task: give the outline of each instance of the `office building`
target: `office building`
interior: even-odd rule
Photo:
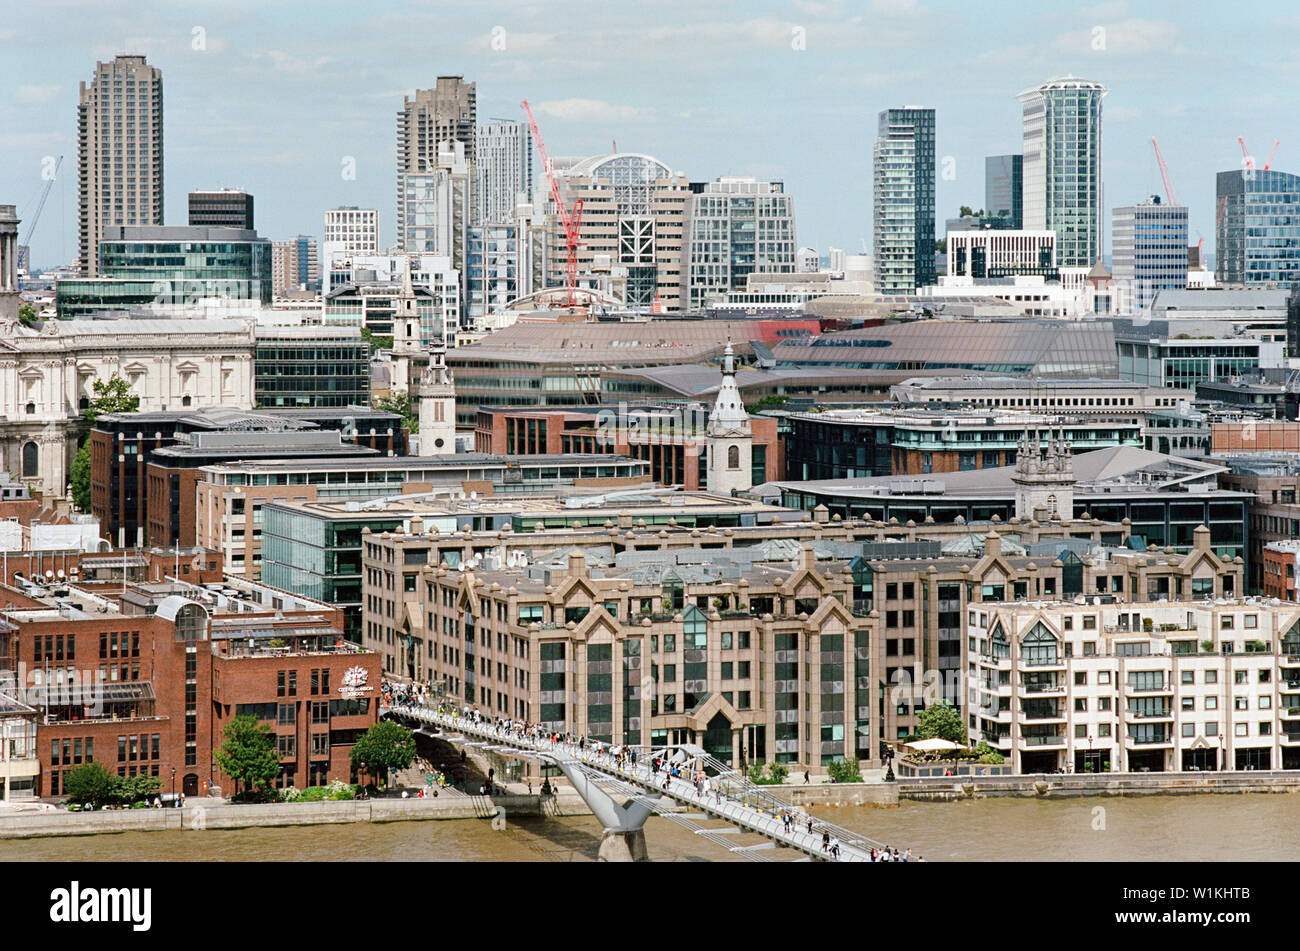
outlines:
[[[949,230],[947,234],[947,277],[968,277],[976,279],[1001,278],[1022,275],[1036,275],[1052,280],[1059,277],[1055,251],[1056,233],[1048,230],[1038,231],[999,229],[977,230]]]
[[[479,453],[461,453],[431,457],[351,454],[344,457],[288,458],[227,461],[201,467],[194,487],[194,535],[205,546],[223,553],[230,571],[255,579],[261,574],[263,507],[269,503],[364,502],[400,496],[427,497],[446,494],[449,500],[461,497],[466,526],[484,526],[478,496],[514,499],[567,489],[582,494],[650,486],[650,462],[615,456],[540,455],[524,459]],[[527,509],[505,504],[497,510],[506,514],[504,522],[526,532],[534,525]],[[547,521],[568,526],[575,519],[546,512]],[[364,414],[357,425],[370,425]]]
[[[626,271],[624,305],[631,310],[678,312],[686,306],[682,298],[683,256],[683,229],[686,204],[692,194],[688,179],[651,156],[631,153],[617,153],[583,159],[563,171],[562,191],[570,208],[577,199],[584,202],[576,257],[579,276],[601,269],[619,268]],[[548,222],[546,287],[564,287],[566,279],[565,233],[559,217],[548,204]]]
[[[220,227],[254,230],[254,196],[240,189],[224,188],[215,190],[198,190],[188,194],[188,222],[189,226]]]
[[[314,237],[299,235],[292,239],[272,242],[272,296],[280,296],[290,290],[319,290],[321,286],[321,276],[317,245]]]
[[[362,328],[378,337],[391,338],[394,333],[394,317],[402,295],[403,274],[408,260],[407,255],[377,257],[354,256],[345,260],[333,257],[328,274],[333,287],[324,294],[324,321],[326,325]],[[415,307],[420,319],[420,348],[426,348],[437,336],[442,335],[453,345],[461,314],[461,275],[444,256],[430,255],[409,255]]]
[[[100,273],[99,243],[107,226],[161,226],[164,222],[163,151],[163,88],[161,70],[147,65],[144,56],[119,55],[110,62],[98,62],[92,82],[80,84],[78,115],[78,143],[79,273],[90,278]]]
[[[210,298],[258,301],[265,305],[272,301],[272,243],[249,230],[217,227],[105,226],[99,231],[99,265],[95,276],[57,282],[56,303],[60,320],[74,319],[104,311],[128,311],[152,304],[182,306]]]
[[[1113,211],[1112,244],[1112,274],[1117,294],[1115,312],[1119,314],[1144,314],[1149,312],[1160,290],[1185,290],[1187,286],[1188,211],[1186,206],[1162,203],[1157,195],[1148,200],[1134,206],[1117,207]]]
[[[479,125],[475,131],[475,146],[472,152],[474,167],[474,224],[478,226],[499,225],[513,220],[517,203],[532,201],[534,186],[534,149],[530,127],[525,121],[490,119]]]
[[[910,408],[832,409],[814,413],[792,413],[785,417],[787,478],[807,480],[851,478],[890,475],[921,475],[1003,467],[1014,463],[1018,445],[1027,432],[1046,439],[1050,431],[1063,431],[1074,451],[1143,445],[1141,421],[1093,418],[1018,410]]]
[[[874,238],[875,284],[878,294],[910,294],[918,287],[935,284],[935,110],[919,107],[883,110],[879,115],[878,132],[874,153]]]
[[[1010,228],[1019,230],[1024,227],[1023,204],[1023,154],[1008,154],[985,157],[985,215],[991,218],[1006,218]]]
[[[1154,320],[1147,322],[1115,322],[1115,339],[1119,362],[1118,378],[1152,386],[1195,387],[1200,383],[1241,376],[1245,372],[1258,370],[1270,346],[1253,337],[1229,335],[1193,337],[1184,333],[1172,334],[1164,321]]]
[[[343,407],[369,404],[370,347],[356,327],[301,326],[297,327],[259,327],[256,332],[255,371],[255,401],[259,408]]]
[[[686,203],[681,269],[683,281],[681,302],[689,310],[695,311],[710,303],[725,299],[730,292],[746,290],[748,276],[753,273],[771,274],[796,272],[797,242],[792,198],[784,193],[782,182],[759,182],[751,178],[721,178],[698,187]]]
[[[1018,95],[1023,111],[1023,226],[1029,229],[1056,231],[1057,262],[1060,266],[1089,268],[1101,258],[1102,206],[1100,167],[1102,100],[1109,90],[1099,83],[1069,77],[1051,80]]]
[[[1084,521],[1095,517],[1114,524],[1130,518],[1132,534],[1147,544],[1188,552],[1199,524],[1209,525],[1213,550],[1220,558],[1249,557],[1247,516],[1251,493],[1219,488],[1218,479],[1228,468],[1216,461],[1167,455],[1129,446],[1081,452],[1071,458],[1071,474],[1059,474],[1053,493],[1061,516]],[[831,516],[922,522],[930,518],[939,523],[1008,521],[1019,514],[1027,499],[1025,493],[1042,485],[1020,484],[1015,465],[1001,468],[952,472],[933,478],[902,479],[892,475],[821,481],[787,481],[756,487],[749,495],[806,511],[824,505]]]
[[[1300,176],[1280,171],[1247,167],[1216,174],[1216,239],[1215,280],[1221,284],[1270,285],[1290,286],[1300,279],[1300,232],[1295,223],[1300,212]]]
[[[379,222],[377,209],[362,209],[355,206],[342,206],[326,210],[324,221],[324,241],[327,246],[335,246],[345,251],[363,254],[377,254],[381,251],[379,241]]]

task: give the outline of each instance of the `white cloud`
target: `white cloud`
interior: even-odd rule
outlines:
[[[1181,42],[1182,29],[1173,22],[1131,18],[1110,24],[1101,23],[1088,29],[1059,35],[1051,42],[1056,50],[1068,53],[1092,52],[1099,56],[1107,54],[1126,55],[1182,52]]]
[[[61,87],[57,84],[25,84],[17,87],[15,94],[15,100],[22,104],[44,104],[54,100]]]
[[[601,100],[578,98],[544,101],[537,104],[535,112],[564,121],[620,121],[644,119],[651,115],[651,111],[631,106],[617,105]]]

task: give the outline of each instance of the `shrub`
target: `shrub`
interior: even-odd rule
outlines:
[[[858,759],[847,760],[843,759],[836,759],[827,764],[827,770],[832,783],[860,783],[864,781],[860,773]]]
[[[788,768],[783,764],[773,762],[768,764],[765,773],[763,763],[752,763],[747,772],[747,776],[750,782],[759,785],[777,785],[783,783],[789,772]]]
[[[284,802],[289,802],[298,801],[302,796],[302,792],[295,787],[291,786],[285,788],[280,791],[280,800]]]
[[[1200,645],[1203,652],[1208,653],[1213,653],[1214,649],[1213,640],[1203,640]]]

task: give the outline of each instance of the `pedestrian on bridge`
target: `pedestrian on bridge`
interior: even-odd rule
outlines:
[[[829,852],[831,838],[828,830],[823,830],[822,843],[822,852]]]

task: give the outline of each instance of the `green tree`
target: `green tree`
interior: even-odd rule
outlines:
[[[237,794],[242,783],[246,792],[253,792],[259,787],[268,786],[279,774],[280,766],[275,737],[270,727],[250,715],[238,715],[224,729],[225,739],[220,749],[213,752],[220,768],[234,779]]]
[[[82,512],[89,512],[91,508],[91,470],[90,439],[88,435],[82,442],[73,460],[71,468],[71,483],[73,498],[76,505]]]
[[[107,380],[96,380],[91,387],[95,395],[82,417],[90,424],[102,415],[119,412],[136,412],[139,407],[139,396],[130,392],[130,383],[115,373]],[[90,438],[87,434],[74,457],[70,473],[73,498],[79,509],[89,512],[91,505],[91,471]]]
[[[115,373],[107,380],[95,380],[92,386],[94,396],[82,416],[92,423],[100,416],[110,413],[133,412],[138,410],[140,401],[139,396],[131,392],[130,383]]]
[[[923,739],[938,737],[965,746],[967,741],[967,732],[960,713],[945,703],[941,702],[924,710],[918,718],[917,735]]]
[[[157,794],[161,788],[161,778],[145,775],[138,775],[134,777],[113,776],[109,793],[111,800],[123,804],[128,804],[148,800]]]
[[[390,335],[375,335],[371,329],[367,327],[361,327],[361,336],[370,346],[371,353],[373,353],[379,350],[388,350],[392,349],[393,343],[393,337]]]
[[[970,206],[962,205],[959,209],[959,217],[970,217],[975,215],[974,211]]]
[[[351,765],[379,779],[382,784],[389,770],[401,770],[409,767],[414,759],[416,750],[414,738],[411,731],[392,721],[380,721],[372,726],[354,745],[350,755]]]
[[[100,763],[92,761],[75,766],[64,774],[63,781],[64,792],[70,801],[82,804],[102,805],[113,799],[115,781],[120,779]]]
[[[418,433],[418,418],[413,411],[410,394],[406,391],[396,391],[387,396],[373,401],[374,408],[398,414],[404,417],[407,428],[410,433]]]
[[[38,319],[37,311],[31,304],[22,304],[19,308],[18,315],[21,322],[28,325],[36,323]]]
[[[764,410],[778,408],[784,405],[789,401],[790,397],[784,394],[770,394],[763,397],[754,403],[746,407],[746,412],[751,415],[756,414]]]
[[[836,758],[827,764],[827,772],[832,783],[860,783],[864,781],[860,773],[859,764],[857,759],[848,760]]]

